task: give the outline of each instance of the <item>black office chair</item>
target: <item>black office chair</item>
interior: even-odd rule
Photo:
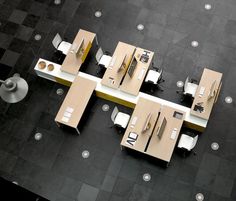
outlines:
[[[63,62],[66,56],[67,55],[63,54],[63,52],[59,50],[55,50],[53,55],[52,60],[53,62],[61,65]]]
[[[162,77],[163,73],[163,70],[157,67],[153,66],[152,69],[149,70],[146,77],[144,82],[146,86],[151,93],[154,93],[155,90],[158,89],[161,91],[165,91],[161,88],[160,84],[165,81]]]
[[[180,90],[178,90],[175,92],[182,95],[181,102],[186,101],[184,100],[188,100],[192,101],[195,96],[195,94],[197,90],[198,85],[197,80],[193,79],[189,79],[189,77],[187,77],[185,81],[185,83],[182,89]]]

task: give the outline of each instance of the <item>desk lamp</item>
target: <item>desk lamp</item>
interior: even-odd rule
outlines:
[[[4,81],[5,80],[0,80],[0,82],[2,85],[0,87],[0,95],[3,100],[8,103],[16,103],[20,101],[27,95],[28,89],[28,85],[26,81],[17,74],[13,75],[15,76],[9,78]]]

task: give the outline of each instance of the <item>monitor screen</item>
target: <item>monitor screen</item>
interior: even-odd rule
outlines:
[[[135,56],[133,56],[133,57],[128,70],[128,74],[131,78],[133,74],[137,65],[137,60]]]
[[[166,118],[164,117],[162,121],[161,122],[160,126],[157,132],[157,135],[160,140],[164,132],[167,122]]]

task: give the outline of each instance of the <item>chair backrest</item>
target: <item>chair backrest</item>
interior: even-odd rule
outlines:
[[[100,60],[103,55],[103,51],[101,47],[100,47],[97,52],[95,57],[97,62],[99,63]]]
[[[186,90],[189,82],[189,77],[187,77],[185,81],[184,88],[184,92]]]
[[[62,40],[61,36],[57,33],[52,41],[53,46],[57,49],[59,45],[62,41]]]
[[[192,150],[194,148],[196,144],[198,139],[198,135],[197,135],[193,138],[193,142],[191,148]]]
[[[115,106],[111,115],[111,119],[114,123],[117,113],[118,114],[119,111],[117,107]]]

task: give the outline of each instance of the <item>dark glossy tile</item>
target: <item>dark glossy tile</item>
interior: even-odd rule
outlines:
[[[108,192],[112,192],[114,185],[116,181],[116,177],[111,176],[107,175],[106,175],[104,179],[102,184],[102,188],[101,189]]]
[[[225,178],[230,178],[234,179],[236,177],[236,173],[235,171],[236,167],[236,163],[235,162],[223,159],[221,159],[219,165],[217,172],[217,175],[219,175]]]
[[[22,24],[25,26],[33,28],[35,28],[40,18],[40,17],[37,16],[32,14],[28,14],[25,18]]]
[[[6,50],[2,48],[0,48],[0,61],[1,59],[4,54]]]
[[[95,187],[100,188],[102,186],[105,176],[105,172],[96,168],[95,168],[92,166],[90,166],[87,171],[87,173],[84,178],[84,182],[85,181],[89,184]]]
[[[212,193],[209,200],[212,201],[231,201],[231,199],[226,197],[225,197]]]
[[[11,6],[7,5],[0,4],[0,11],[1,9],[0,18],[2,20],[7,20],[11,14],[13,10]]]
[[[193,184],[195,180],[196,176],[198,170],[197,167],[191,166],[193,165],[182,164],[180,170],[179,174],[177,176],[178,180],[184,182],[188,184]]]
[[[38,128],[40,129],[36,129],[32,132],[30,137],[26,143],[20,154],[22,158],[26,159],[24,160],[29,160],[40,166],[47,168],[51,168],[53,164],[56,159],[58,152],[63,140],[63,137],[55,135],[56,134],[51,133],[46,130],[42,129]],[[34,135],[38,132],[42,133],[43,137],[42,138],[39,142],[34,139]]]
[[[15,52],[8,50],[7,49],[2,57],[1,62],[2,63],[9,66],[13,67],[16,63],[20,55],[18,55],[20,54]]]
[[[17,156],[14,155],[4,151],[0,151],[1,152],[0,157],[1,157],[0,170],[7,173],[11,173],[11,172],[15,165],[17,161]]]
[[[13,38],[11,35],[8,35],[0,32],[0,47],[6,49],[7,49]]]
[[[185,183],[180,181],[181,182],[176,182],[172,187],[172,189],[170,197],[173,199],[185,200],[187,201],[191,199],[190,196],[191,198],[191,185]]]
[[[29,27],[22,25],[20,25],[17,31],[16,36],[18,38],[22,40],[27,41],[29,40],[33,32],[33,29]]]
[[[216,173],[219,166],[220,160],[220,158],[216,156],[206,153],[207,154],[204,154],[202,162],[200,166],[201,169],[207,170],[207,171],[212,173]]]
[[[40,17],[45,15],[47,9],[47,5],[39,2],[34,2],[30,7],[29,11],[27,12],[33,15],[38,16]]]
[[[15,9],[12,13],[8,20],[17,24],[21,24],[24,20],[27,14],[26,12],[21,10]]]
[[[46,19],[40,19],[35,28],[37,30],[44,33],[49,33],[53,26],[53,22],[54,23],[52,20]]]
[[[72,199],[76,199],[79,192],[81,188],[82,184],[82,182],[75,180],[72,178],[65,178],[65,180],[62,187],[60,191],[61,193],[62,194],[66,196],[71,198]]]
[[[33,2],[33,0],[31,0],[27,1],[21,0],[19,4],[18,3],[17,8],[24,11],[28,11],[30,8]]]
[[[135,184],[133,188],[132,192],[129,198],[130,201],[136,201],[140,200],[144,201],[148,201],[151,193],[151,189],[149,189],[144,186],[138,185],[140,184]]]
[[[9,22],[9,21],[5,23],[1,28],[1,32],[2,32],[9,35],[15,35],[15,34],[17,31],[19,27],[19,25],[13,22]]]
[[[196,186],[203,188],[209,191],[211,191],[213,189],[213,185],[215,181],[216,175],[208,171],[199,169],[199,170],[196,176],[195,183]]]
[[[108,175],[115,176],[115,177],[118,176],[120,170],[122,166],[122,164],[124,160],[122,158],[118,157],[113,157],[113,158],[109,166],[107,171]]]
[[[109,201],[110,199],[111,193],[101,190],[100,190],[97,197],[96,201]]]
[[[115,185],[113,191],[113,193],[119,196],[127,196],[131,195],[131,192],[133,188],[134,184],[134,182],[132,182],[126,179],[120,178],[118,177]]]
[[[234,184],[234,180],[231,178],[227,178],[220,176],[217,175],[215,180],[213,188],[213,192],[221,196],[229,198],[232,192],[233,184]]]
[[[77,198],[78,201],[88,200],[91,201],[96,201],[97,196],[99,192],[99,189],[96,188],[92,186],[85,184],[83,184]]]
[[[14,38],[10,44],[8,48],[8,49],[18,53],[21,53],[23,50],[26,43],[26,42],[20,39]]]

